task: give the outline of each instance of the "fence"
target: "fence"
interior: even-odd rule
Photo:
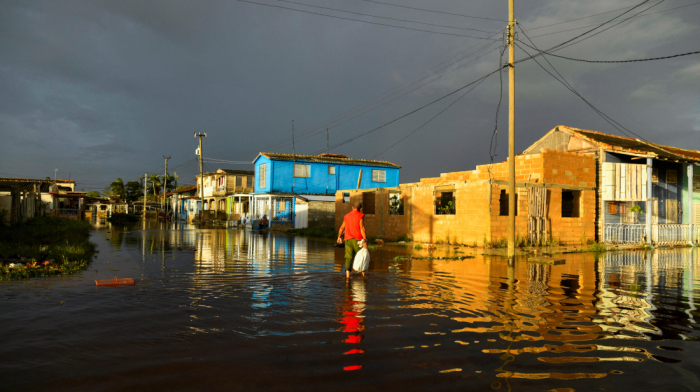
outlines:
[[[605,224],[604,237],[605,243],[618,244],[625,244],[638,243],[642,242],[646,231],[645,225],[641,224]]]
[[[677,245],[688,244],[691,240],[695,243],[700,243],[700,225],[693,225],[692,236],[689,232],[690,224],[652,224],[652,243],[655,245]],[[646,226],[642,224],[605,224],[604,235],[604,242],[612,244],[631,244],[644,242],[646,230]]]

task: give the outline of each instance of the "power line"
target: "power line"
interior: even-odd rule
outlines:
[[[350,18],[326,14],[309,11],[301,10],[293,8],[256,2],[248,0],[235,0],[240,2],[276,8],[289,10],[298,12],[339,19],[359,22],[363,23],[383,26],[396,28],[416,31],[444,35],[479,39],[483,39],[483,37],[477,37],[453,33],[441,32],[434,31],[393,25]]]
[[[537,50],[541,53],[564,59],[575,61],[590,63],[622,63],[639,62],[659,60],[674,58],[679,57],[686,56],[694,54],[699,54],[700,51],[689,52],[685,53],[667,56],[661,57],[627,60],[614,60],[600,61],[581,59],[572,58],[564,56],[554,54],[539,50],[521,41],[525,45],[533,49]]]
[[[374,160],[379,156],[397,145],[414,134],[421,129],[426,125],[446,111],[459,101],[466,95],[481,84],[486,78],[482,78],[470,89],[465,92],[456,99],[446,107],[417,128],[393,144],[384,150],[373,157]]]
[[[595,27],[603,24],[594,24],[592,25],[588,25],[570,29],[557,31],[538,35],[532,36],[532,38],[536,38],[566,32],[583,29],[590,27]],[[653,15],[658,13],[670,11],[691,6],[700,4],[700,2],[695,2],[697,3],[693,3],[681,6],[663,10],[658,11],[645,14],[636,15],[630,18],[634,18]],[[531,31],[534,29],[527,29]],[[566,22],[561,22],[564,23]]]
[[[441,14],[457,16],[461,16],[461,17],[477,19],[494,21],[507,22],[507,20],[475,16],[453,13],[440,11],[420,8],[407,6],[403,5],[388,3],[372,0],[362,0],[362,1],[379,4],[396,7],[421,11]]]
[[[574,38],[556,46],[553,50],[557,51],[591,38],[621,24],[630,19],[660,4],[666,0],[662,0],[650,6],[639,12],[631,17],[626,18],[603,30],[599,31],[594,34],[582,38],[576,42],[572,42],[572,41],[597,29],[631,11],[638,7],[640,7],[651,0],[645,0],[643,2],[611,20],[600,25]],[[551,52],[552,50],[551,48],[545,52]]]
[[[378,103],[386,99],[402,90],[412,86],[434,75],[430,74],[414,81],[405,83],[380,95],[349,111],[344,113],[339,117],[325,122],[309,130],[302,133],[302,135],[309,135],[296,140],[305,140],[318,134],[325,131],[325,129],[318,131],[322,126],[331,126],[328,128],[335,128],[351,120],[377,109],[394,101],[402,97],[459,69],[485,55],[492,51],[489,51],[476,58],[421,85],[400,95],[395,97],[388,101],[374,106],[365,111],[339,123],[337,122],[363,110],[368,108],[375,101]],[[492,45],[490,44],[468,54],[457,60],[441,68],[443,70],[482,50]],[[272,144],[269,148],[276,147],[280,147],[288,145],[291,139]],[[446,62],[444,62],[428,71],[429,72],[433,70]],[[477,45],[471,46],[470,49]]]
[[[627,135],[632,134],[645,141],[643,137],[629,130],[598,109],[573,88],[566,80],[547,59],[545,55],[543,57],[561,79],[561,80],[555,76],[537,61],[537,59],[532,56],[524,49],[516,43],[517,46],[527,54],[546,72],[551,76],[564,85],[564,86],[581,99],[607,122],[612,126],[622,133],[626,133]],[[534,44],[522,27],[519,27],[528,40],[534,45]]]
[[[624,7],[604,12],[569,20],[550,24],[531,28],[528,28],[529,31],[532,31],[561,24],[568,23],[588,18],[602,15],[622,10],[634,7],[635,6],[627,6],[629,7]]]
[[[296,2],[288,0],[276,0],[278,1],[309,7],[329,10],[334,11],[347,13],[357,15],[390,20],[426,25],[430,26],[474,31],[492,34],[495,33],[488,31],[470,28],[437,24],[423,22],[412,20],[400,19],[396,18],[379,16],[370,14],[361,13],[350,11],[327,7],[319,6]]]
[[[433,101],[403,115],[380,126],[356,136],[334,145],[330,148],[336,148],[342,145],[352,142],[358,138],[374,132],[391,124],[412,114],[436,103],[478,82],[499,71],[501,69],[497,69],[468,84],[441,97]]]

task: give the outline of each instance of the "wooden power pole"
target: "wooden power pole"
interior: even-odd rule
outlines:
[[[144,176],[144,188],[143,207],[143,212],[144,222],[146,219],[146,205],[147,189],[148,173],[146,172]]]
[[[166,186],[167,182],[167,166],[168,160],[172,157],[168,157],[162,156],[165,160],[165,174],[163,184],[163,203],[165,207],[163,212],[167,215],[167,202],[165,198],[166,190],[167,190]]]
[[[203,162],[202,137],[206,137],[206,133],[196,133],[195,131],[194,136],[195,138],[199,138],[199,146],[198,153],[199,157],[200,175],[200,182],[199,186],[201,207],[200,214],[200,222],[202,221],[204,216],[203,211],[204,211],[203,188]]]
[[[509,206],[508,229],[508,257],[513,258],[515,254],[515,211],[516,205],[515,162],[514,143],[515,139],[514,132],[514,98],[515,88],[514,83],[515,79],[514,70],[514,61],[515,29],[516,21],[514,17],[514,0],[509,0],[509,19],[507,32],[509,52],[509,61],[508,65],[509,69],[509,158],[508,162],[509,180]]]

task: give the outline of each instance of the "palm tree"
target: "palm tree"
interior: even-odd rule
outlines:
[[[125,200],[126,198],[126,188],[125,188],[123,180],[121,178],[117,178],[114,182],[110,184],[108,188],[111,194],[108,196],[115,196],[120,200]]]

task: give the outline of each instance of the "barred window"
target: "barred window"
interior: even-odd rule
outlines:
[[[303,178],[310,178],[310,165],[300,164],[294,164],[294,177]]]
[[[261,188],[265,188],[266,186],[266,164],[261,164],[259,167],[259,187]]]
[[[371,182],[386,182],[386,171],[384,170],[372,170],[371,174],[372,174]]]
[[[666,183],[671,184],[677,184],[677,171],[675,170],[670,170],[670,169],[666,171]]]
[[[608,202],[608,213],[612,215],[624,215],[628,213],[628,203],[626,202]]]

